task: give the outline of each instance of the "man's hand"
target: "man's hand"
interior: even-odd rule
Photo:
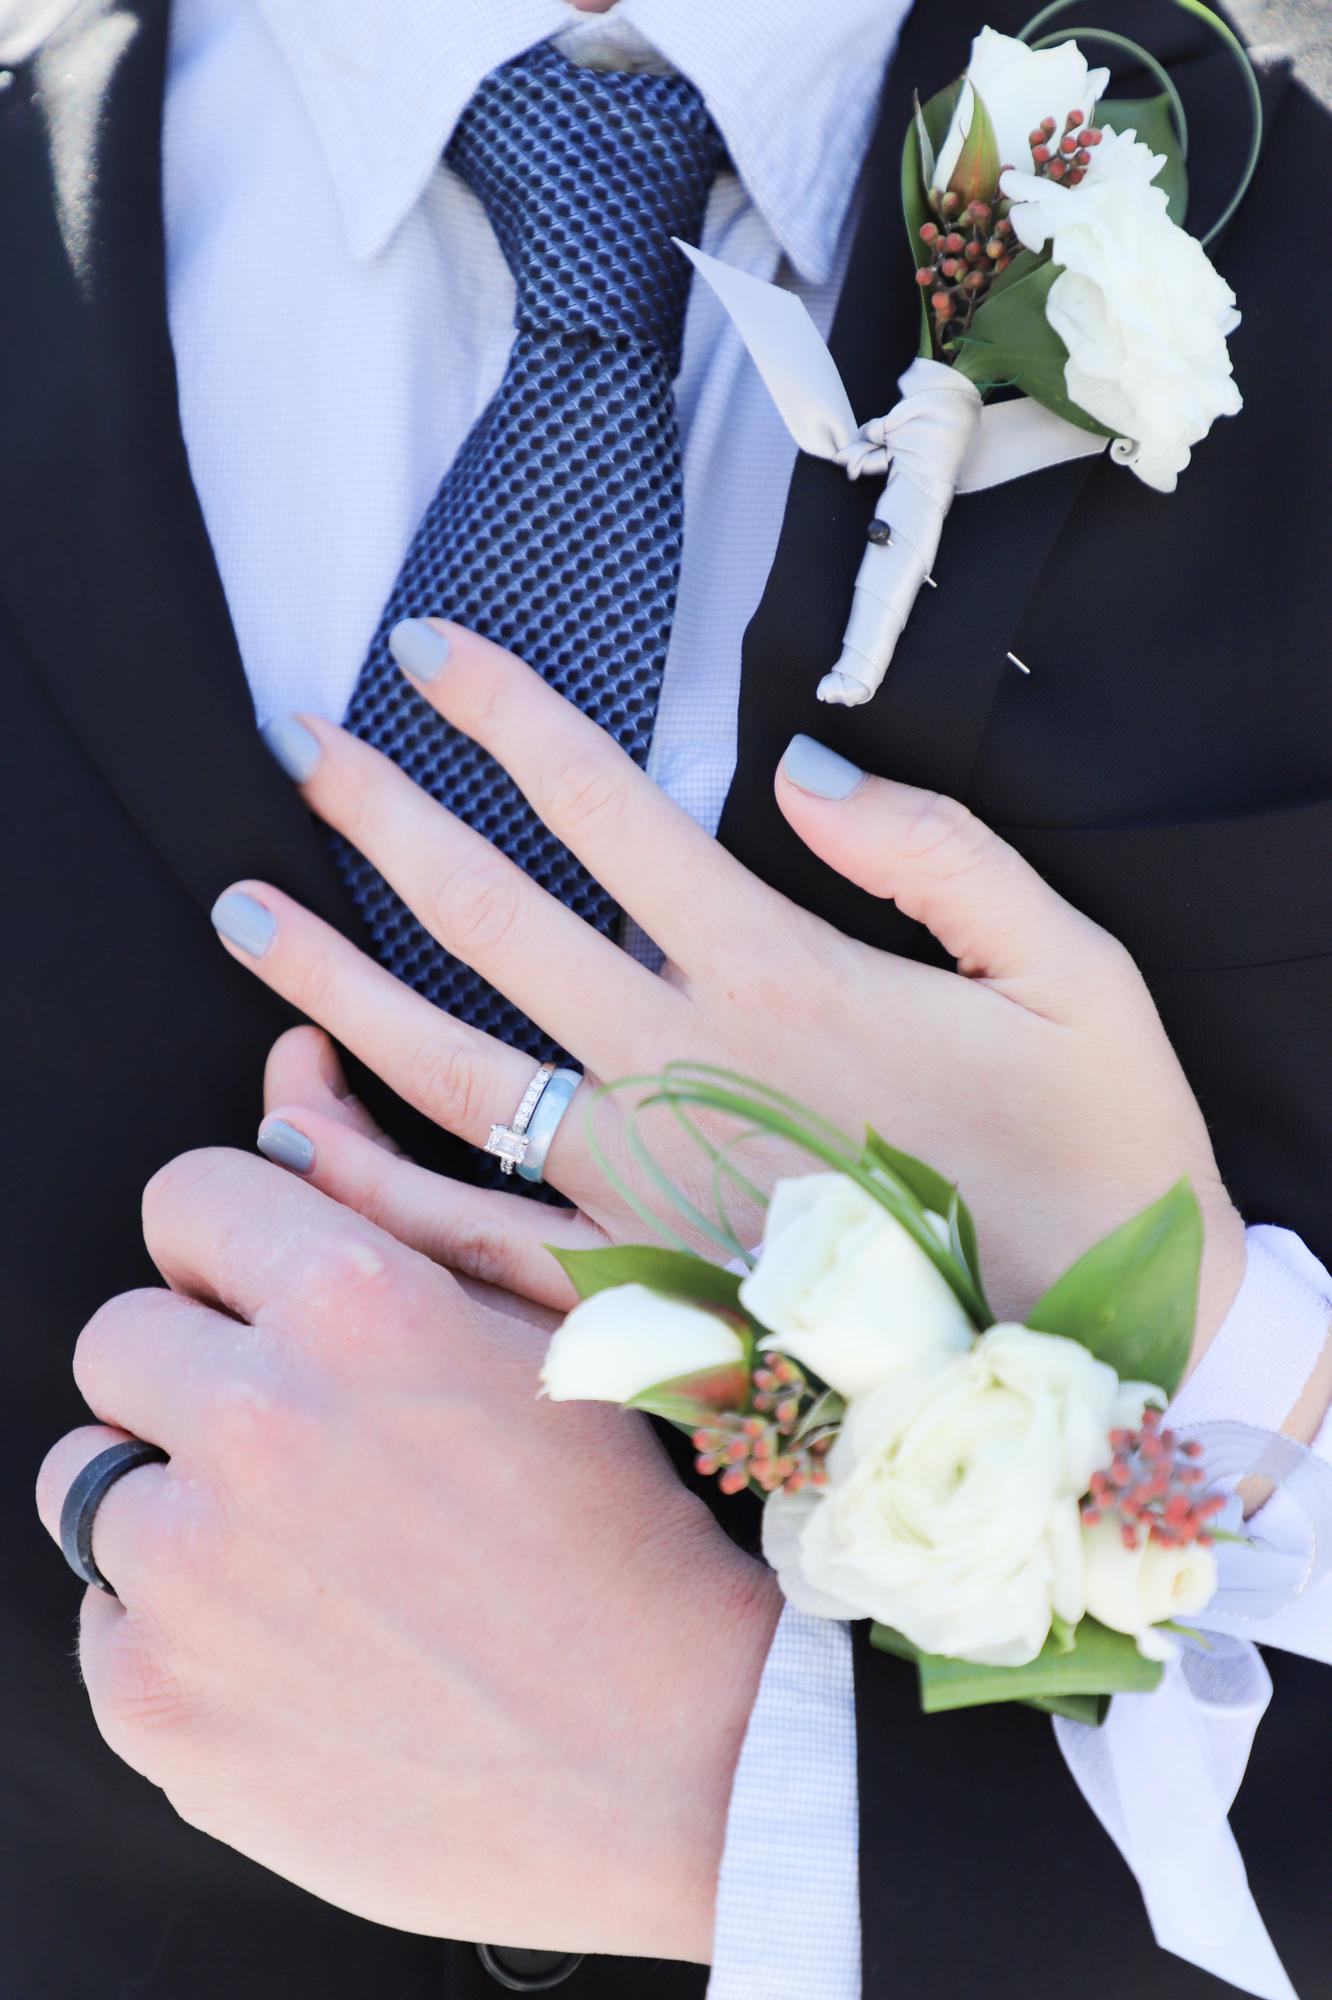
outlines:
[[[64,1495],[81,1467],[125,1431],[161,1445],[171,1462],[132,1471],[110,1490],[96,1518],[95,1559],[122,1601],[90,1589],[82,1611],[81,1663],[98,1724],[112,1749],[165,1792],[185,1820],[346,1910],[411,1931],[541,1948],[707,1959],[730,1780],[779,1607],[767,1572],[735,1549],[675,1475],[643,1421],[599,1406],[553,1407],[536,1397],[546,1324],[535,1310],[467,1293],[444,1271],[320,1193],[261,1161],[217,1150],[183,1156],[155,1178],[145,1195],[146,1242],[172,1289],[125,1294],[99,1310],[78,1341],[75,1377],[101,1425],[72,1432],[49,1453],[39,1477],[39,1512],[54,1536]]]

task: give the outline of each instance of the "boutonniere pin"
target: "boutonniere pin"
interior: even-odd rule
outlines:
[[[1249,91],[1253,130],[1245,170],[1227,209],[1201,240],[1187,233],[1186,124],[1178,93],[1161,64],[1122,35],[1080,31],[1131,51],[1164,87],[1153,99],[1105,101],[1109,70],[1089,67],[1076,41],[1031,36],[1070,1],[1055,0],[1014,39],[986,27],[975,39],[966,74],[917,108],[903,145],[902,202],[915,271],[903,257],[903,282],[920,290],[919,353],[898,381],[899,400],[889,412],[858,424],[833,359],[799,299],[681,243],[729,312],[800,448],[843,465],[849,477],[884,476],[838,661],[818,684],[819,700],[850,707],[869,701],[880,685],[920,589],[931,575],[952,499],[1068,460],[1103,452],[1151,487],[1168,494],[1216,419],[1241,410],[1226,341],[1240,320],[1234,295],[1204,249],[1234,211],[1249,183],[1261,141],[1261,105],[1249,57],[1224,22],[1195,0],[1186,1],[1237,57]]]

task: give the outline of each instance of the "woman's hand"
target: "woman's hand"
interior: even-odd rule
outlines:
[[[996,1309],[1019,1314],[1076,1254],[1187,1173],[1202,1203],[1208,1231],[1198,1349],[1218,1327],[1243,1273],[1243,1228],[1221,1185],[1204,1123],[1137,970],[1120,944],[1056,896],[1019,856],[954,801],[862,773],[805,737],[794,740],[775,779],[780,807],[798,834],[830,867],[927,926],[957,962],[957,972],[925,967],[851,940],[758,881],[657,789],[604,733],[511,655],[459,627],[432,620],[442,666],[418,691],[451,723],[479,742],[509,771],[542,818],[667,954],[661,978],[589,928],[373,749],[318,718],[286,719],[267,734],[312,808],[373,862],[439,942],[497,987],[597,1079],[654,1071],[674,1058],[722,1065],[787,1091],[853,1132],[868,1122],[957,1181],[975,1212]],[[438,1123],[475,1145],[512,1114],[533,1071],[529,1058],[446,1016],[272,886],[243,882],[220,900],[215,917],[229,949]],[[562,1298],[544,1242],[635,1238],[644,1227],[602,1178],[576,1101],[552,1144],[545,1177],[576,1205],[571,1218],[494,1192],[456,1189],[384,1150],[329,1089],[322,1106],[269,1090],[270,1115],[307,1139],[313,1158],[289,1157],[321,1186],[446,1260],[554,1304]],[[619,1111],[612,1099],[597,1106],[599,1139],[623,1162]],[[702,1160],[684,1140],[666,1166],[701,1193]]]

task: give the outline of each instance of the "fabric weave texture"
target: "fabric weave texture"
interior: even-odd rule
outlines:
[[[532,812],[507,774],[483,751],[441,719],[396,668],[387,641],[400,619],[444,615],[510,648],[611,734],[641,766],[647,761],[675,606],[683,523],[681,453],[672,386],[679,364],[691,268],[670,238],[696,241],[725,149],[696,89],[681,76],[581,68],[544,42],[486,77],[461,118],[444,157],[482,201],[515,280],[517,334],[502,384],[464,442],[415,533],[351,699],[345,726],[392,757],[417,782],[578,915],[608,934],[620,918],[614,902]],[[383,964],[434,1003],[538,1058],[551,1053],[549,1039],[504,998],[435,942],[373,867],[338,836],[334,851]]]

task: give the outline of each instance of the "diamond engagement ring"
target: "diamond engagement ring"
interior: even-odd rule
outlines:
[[[541,1098],[556,1072],[553,1064],[542,1064],[535,1072],[509,1124],[493,1123],[483,1151],[499,1159],[501,1172],[510,1176],[525,1160],[529,1145],[528,1128],[533,1114]]]
[[[547,1154],[568,1106],[583,1079],[580,1072],[544,1063],[537,1069],[509,1125],[493,1124],[483,1150],[499,1159],[502,1174],[510,1175],[516,1170],[521,1178],[533,1183],[542,1182]]]

